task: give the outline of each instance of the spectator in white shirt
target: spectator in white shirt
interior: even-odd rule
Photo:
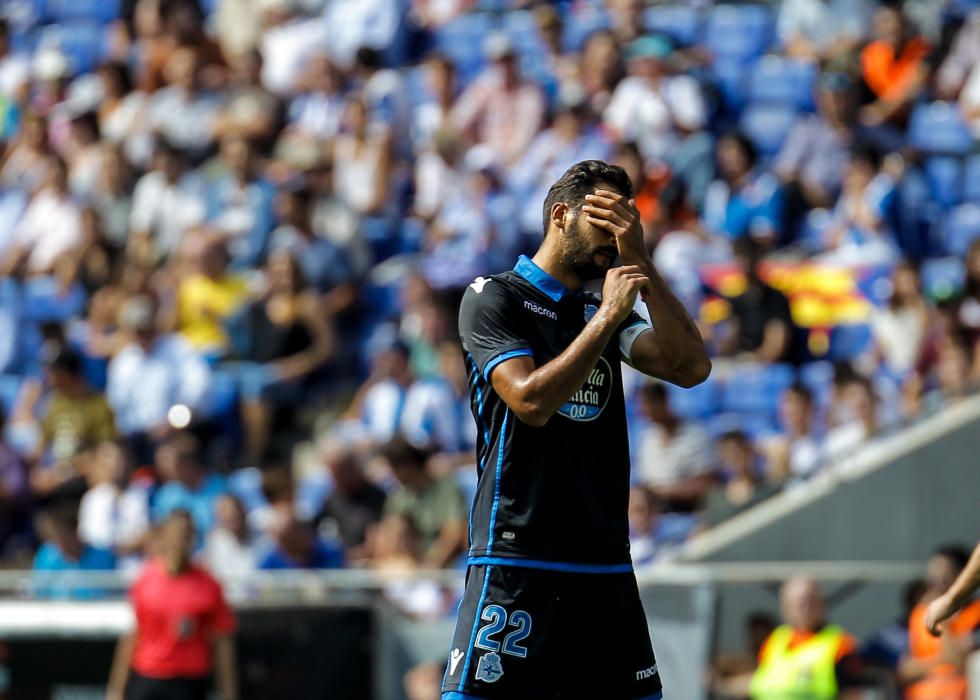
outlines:
[[[711,441],[706,431],[699,425],[683,421],[671,411],[665,385],[661,383],[648,383],[641,390],[641,412],[649,422],[642,433],[636,454],[637,477],[640,482],[651,488],[655,495],[665,500],[672,509],[688,510],[696,506],[713,484]]]
[[[149,514],[148,493],[146,489],[135,485],[127,485],[131,465],[129,454],[121,442],[107,441],[100,444],[95,450],[93,463],[88,474],[90,488],[82,497],[79,509],[79,535],[83,541],[97,548],[112,550],[123,567],[137,562],[145,542],[145,536],[149,529]]]
[[[16,188],[32,193],[43,184],[47,171],[47,158],[51,151],[48,136],[48,122],[46,118],[34,112],[28,112],[23,118],[19,135],[3,153],[0,159],[0,186],[7,188]]]
[[[12,245],[0,262],[0,275],[10,275],[20,271],[30,274],[44,274],[50,272],[61,257],[72,252],[83,243],[80,210],[71,198],[68,188],[68,173],[66,163],[56,156],[50,156],[47,160],[47,176],[45,184],[32,198],[19,224],[14,231]]]
[[[492,64],[462,94],[452,112],[451,119],[455,128],[478,144],[488,145],[503,165],[510,166],[521,158],[539,130],[544,114],[545,104],[541,89],[536,85],[522,78],[517,54],[506,35],[493,33],[485,43],[485,51]]]
[[[153,300],[146,296],[137,296],[127,301],[120,310],[119,324],[131,339],[111,360],[108,367],[107,396],[117,418],[117,426],[122,434],[128,436],[145,436],[152,442],[165,437],[172,428],[168,414],[174,406],[185,406],[190,412],[190,416],[181,408],[173,416],[181,423],[194,418],[205,405],[211,380],[210,370],[203,358],[193,352],[188,343],[177,334],[159,335],[155,327],[157,311]]]
[[[795,481],[810,478],[816,473],[821,464],[821,442],[816,433],[814,423],[815,415],[813,395],[803,384],[794,384],[782,394],[779,412],[783,434],[765,442],[764,448],[770,465],[770,477],[775,481]]]
[[[856,48],[866,33],[870,18],[870,4],[865,0],[783,0],[779,10],[777,31],[781,43],[789,56],[803,59],[826,60],[842,57]]]
[[[371,374],[359,390],[346,414],[347,418],[357,420],[363,427],[372,440],[379,444],[387,441],[394,437],[399,430],[405,408],[407,393],[413,382],[409,361],[408,347],[397,341],[378,352],[373,361]]]
[[[206,537],[203,553],[203,560],[208,569],[216,576],[223,579],[241,579],[257,569],[259,550],[259,544],[256,537],[248,529],[244,507],[235,495],[225,494],[217,498],[215,505],[216,526]]]
[[[161,141],[157,144],[154,156],[154,168],[139,179],[134,189],[130,222],[131,235],[129,246],[142,259],[167,256],[176,250],[187,230],[203,222],[206,211],[205,203],[191,177],[184,174],[184,155],[167,141]],[[148,255],[139,255],[140,251],[148,251]]]
[[[918,272],[910,262],[902,261],[892,271],[892,292],[887,306],[873,309],[870,321],[875,354],[883,368],[899,377],[904,377],[914,370],[924,344],[930,316],[928,306],[922,294]]]
[[[859,375],[855,375],[842,390],[840,412],[845,420],[828,432],[824,444],[824,459],[832,468],[836,461],[848,456],[880,432],[882,428],[877,414],[878,400],[870,380]]]
[[[439,346],[438,353],[440,376],[416,381],[407,392],[401,424],[402,432],[410,442],[418,446],[435,448],[439,451],[463,455],[466,464],[472,462],[472,450],[476,443],[476,425],[473,419],[469,401],[466,371],[457,342],[447,341]]]
[[[456,99],[456,73],[455,66],[449,58],[440,54],[429,55],[422,67],[426,91],[426,96],[420,103],[414,106],[411,118],[412,140],[415,151],[425,153],[434,147],[434,143],[438,134],[445,131],[450,124],[450,115]]]
[[[672,50],[669,40],[658,36],[647,36],[632,42],[627,49],[629,75],[618,84],[604,113],[605,124],[623,141],[635,141],[646,160],[664,160],[679,142],[683,133],[699,131],[706,123],[707,111],[703,96],[696,80],[688,75],[668,75],[667,60]]]
[[[308,63],[302,79],[298,85],[300,92],[291,100],[288,111],[289,126],[303,134],[328,141],[338,134],[341,126],[345,103],[343,91],[342,78],[339,71],[324,53],[311,57]]]

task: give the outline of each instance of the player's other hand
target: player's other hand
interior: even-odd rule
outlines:
[[[617,325],[627,318],[635,303],[637,295],[641,289],[648,283],[648,279],[638,266],[631,265],[611,269],[606,275],[602,292],[602,306],[608,313],[612,321]]]
[[[929,632],[934,636],[940,636],[942,633],[941,623],[953,615],[956,610],[952,600],[943,594],[931,602],[927,607],[925,617],[925,625]]]

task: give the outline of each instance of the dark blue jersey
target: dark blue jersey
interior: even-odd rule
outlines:
[[[470,518],[470,562],[503,557],[599,571],[630,570],[627,512],[630,477],[629,450],[620,360],[629,360],[630,346],[650,324],[634,313],[621,325],[583,385],[542,428],[522,423],[493,389],[490,378],[495,367],[506,359],[523,355],[533,357],[536,366],[542,366],[566,350],[598,309],[601,299],[592,293],[570,291],[523,255],[512,271],[476,280],[465,292],[459,314],[459,329],[468,372],[470,398],[479,433],[477,449],[479,483]]]

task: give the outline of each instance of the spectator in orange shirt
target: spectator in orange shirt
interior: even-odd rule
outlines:
[[[923,37],[912,35],[911,27],[899,8],[884,5],[876,11],[873,20],[873,41],[862,50],[860,57],[862,76],[865,83],[877,99],[861,109],[860,120],[867,126],[875,127],[890,121],[901,121],[906,115],[908,106],[925,84],[929,71],[926,60],[931,48]]]
[[[899,667],[899,678],[907,684],[904,696],[906,700],[967,700],[967,685],[964,673],[964,662],[976,645],[972,634],[980,628],[980,600],[966,606],[941,626],[944,633],[940,639],[932,636],[924,623],[929,604],[944,594],[954,582],[967,563],[970,554],[964,548],[950,546],[938,549],[927,564],[927,591],[912,612],[909,621],[909,656],[902,661]]]

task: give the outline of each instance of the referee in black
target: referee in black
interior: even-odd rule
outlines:
[[[551,187],[544,204],[544,241],[532,259],[522,256],[512,271],[476,279],[465,292],[458,317],[468,374],[471,405],[478,427],[479,484],[471,513],[467,579],[443,685],[443,700],[579,698],[593,700],[654,700],[662,697],[661,684],[631,563],[627,519],[630,462],[620,360],[647,374],[688,388],[705,380],[711,364],[696,325],[656,271],[646,249],[629,178],[622,168],[591,159],[574,165]],[[632,309],[639,293],[646,304],[653,327]],[[604,279],[601,297],[582,290],[586,281]]]

